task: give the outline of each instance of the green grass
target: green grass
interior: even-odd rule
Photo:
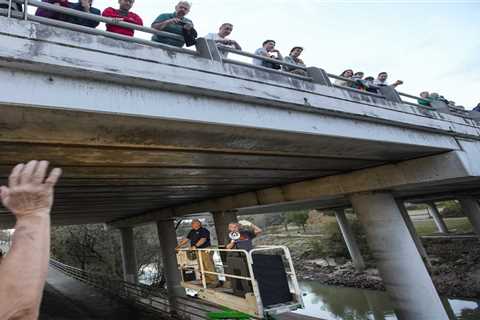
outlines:
[[[444,220],[446,225],[449,230],[458,233],[462,233],[471,232],[472,228],[470,223],[466,217],[461,217],[459,218],[445,218]],[[416,221],[413,222],[418,235],[422,236],[425,235],[430,235],[436,233],[438,231],[434,222],[432,218],[428,220]]]

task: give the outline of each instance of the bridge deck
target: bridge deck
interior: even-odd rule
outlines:
[[[480,140],[480,128],[474,120],[423,110],[411,106],[365,97],[333,87],[327,87],[242,66],[223,65],[188,53],[174,52],[92,35],[82,34],[29,22],[0,18],[0,41],[10,44],[0,48],[0,114],[0,182],[4,182],[8,171],[14,163],[34,158],[48,159],[55,165],[63,168],[65,173],[57,192],[53,218],[55,224],[108,222],[157,209],[308,180],[461,149],[456,138]],[[0,208],[0,224],[8,225],[13,220]]]

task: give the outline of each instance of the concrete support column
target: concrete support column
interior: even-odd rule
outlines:
[[[216,212],[212,213],[214,221],[217,237],[219,246],[220,245],[226,245],[226,241],[228,236],[228,224],[232,222],[238,222],[237,216],[235,212],[231,211],[223,211],[219,212]]]
[[[337,221],[352,260],[353,265],[357,271],[363,271],[365,268],[365,264],[357,243],[348,221],[345,214],[344,209],[335,209],[335,213]]]
[[[175,309],[176,297],[180,297],[185,296],[185,289],[181,285],[181,278],[176,255],[177,237],[174,222],[171,220],[163,220],[161,221],[157,221],[157,228],[162,256],[163,267],[165,274],[167,286],[167,290],[170,304],[173,310]]]
[[[462,209],[464,213],[468,218],[473,227],[474,232],[480,237],[480,205],[477,199],[476,199],[472,197],[467,197],[469,198],[463,198],[459,199]]]
[[[136,257],[134,240],[133,227],[126,227],[124,228],[120,228],[121,242],[121,249],[123,272],[124,276],[124,280],[131,283],[138,283],[137,270],[137,261]]]
[[[434,202],[428,202],[427,204],[430,209],[430,212],[438,230],[441,233],[449,233],[448,229],[437,207]]]
[[[365,228],[369,245],[375,258],[387,290],[395,305],[397,316],[403,320],[445,320],[450,319],[446,308],[443,304],[420,254],[402,213],[392,194],[387,192],[380,193],[364,193],[351,195],[351,200],[358,217]]]

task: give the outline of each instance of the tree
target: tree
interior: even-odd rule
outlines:
[[[299,211],[295,212],[288,212],[287,215],[287,223],[293,223],[299,227],[302,227],[303,231],[306,232],[306,230],[305,226],[309,217],[309,215],[307,211]]]

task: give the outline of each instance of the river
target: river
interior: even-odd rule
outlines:
[[[300,281],[299,284],[303,292],[304,296],[305,309],[297,311],[297,313],[319,318],[323,320],[396,320],[397,318],[394,313],[392,304],[388,296],[385,292],[351,288],[337,287],[326,286],[314,281]],[[449,301],[458,320],[476,320],[480,319],[480,301],[475,301],[456,299],[450,299]]]

